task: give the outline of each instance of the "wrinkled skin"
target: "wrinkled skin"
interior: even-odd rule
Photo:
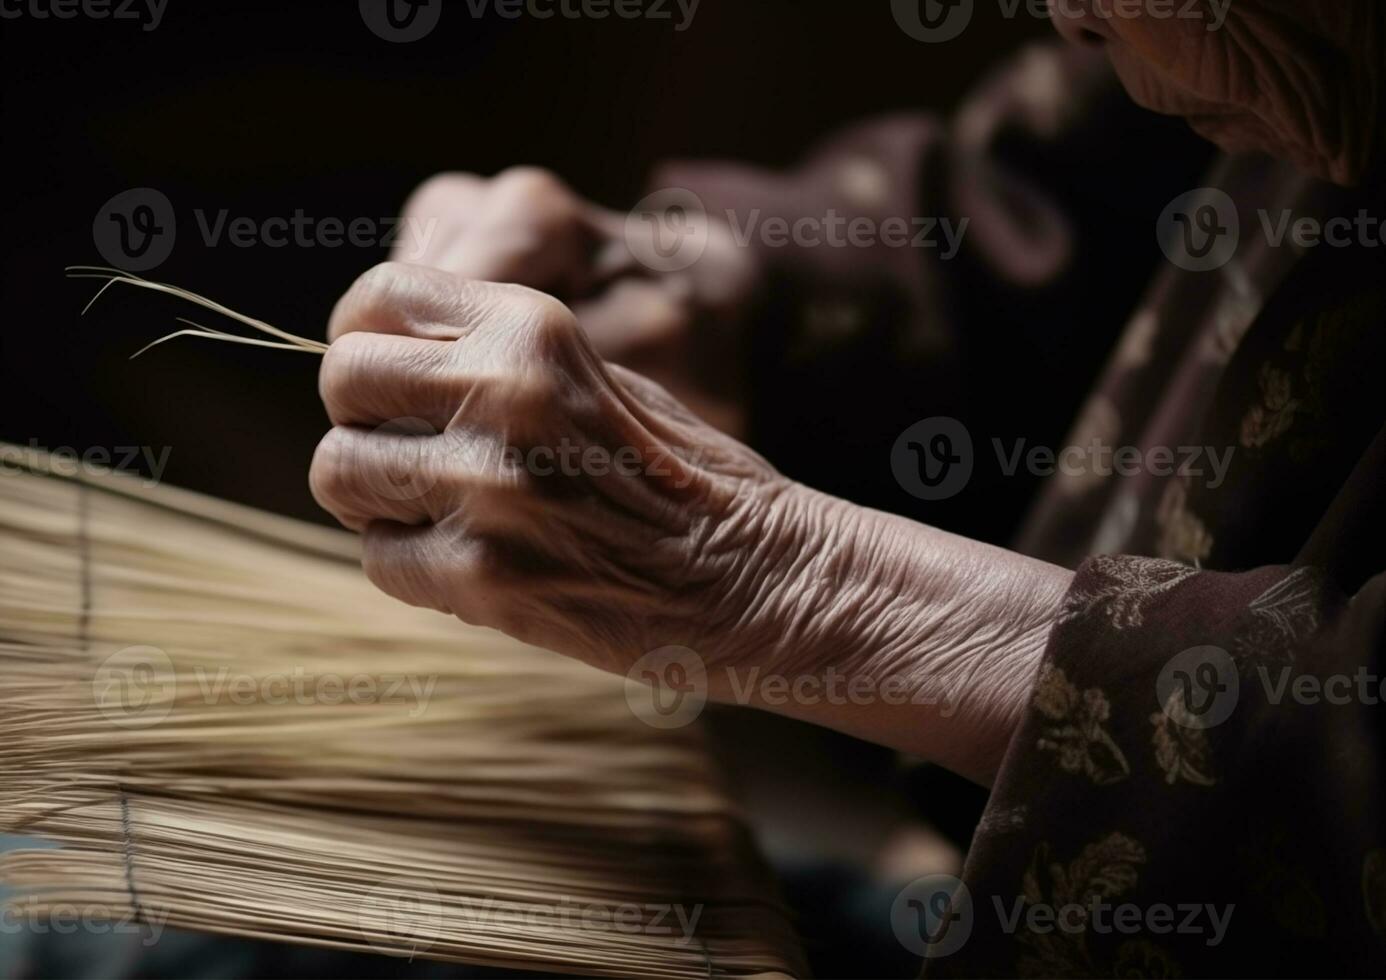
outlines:
[[[629,236],[654,233],[649,228],[580,198],[555,175],[536,168],[515,167],[489,179],[466,173],[439,174],[413,193],[403,210],[406,227],[431,230],[422,243],[400,242],[392,259],[437,268],[468,279],[519,284],[543,291],[569,304],[599,355],[660,382],[703,418],[733,436],[745,433],[744,374],[734,366],[744,363],[743,333],[758,290],[760,272],[752,251],[737,245],[726,223],[697,212],[689,220],[704,223],[707,246],[693,266],[668,273],[644,267],[637,261]]]
[[[423,267],[392,264],[366,274],[340,302],[331,321],[332,344],[321,371],[321,394],[335,427],[319,448],[310,478],[318,500],[347,526],[366,534],[367,572],[381,588],[412,604],[428,606],[617,671],[625,669],[613,651],[644,651],[676,642],[717,657],[741,658],[751,646],[765,646],[777,583],[761,552],[776,541],[769,528],[792,486],[755,453],[703,423],[652,381],[600,360],[563,304],[527,288],[467,281]],[[741,577],[755,577],[754,588],[732,588]]]
[[[1160,113],[1185,117],[1196,132],[1230,152],[1261,151],[1289,161],[1310,174],[1345,185],[1358,184],[1379,161],[1382,139],[1385,5],[1376,0],[1231,0],[1221,28],[1208,30],[1218,17],[1207,0],[1201,0],[1204,19],[1153,16],[1148,0],[1128,8],[1132,15],[1118,14],[1128,0],[1051,0],[1051,13],[1058,31],[1072,41],[1103,43],[1126,89],[1139,104]]]
[[[319,388],[334,426],[314,456],[310,485],[321,506],[364,537],[366,571],[376,586],[407,603],[436,609],[621,674],[645,654],[667,646],[691,647],[708,666],[708,695],[726,700],[734,693],[724,668],[799,677],[831,668],[872,683],[890,677],[910,690],[948,690],[948,708],[906,697],[899,705],[786,705],[778,709],[938,759],[984,783],[991,779],[1027,696],[1029,681],[1071,573],[821,495],[784,478],[755,453],[701,421],[652,381],[601,360],[565,305],[530,288],[467,281],[420,265],[386,264],[364,274],[334,310]]]
[[[737,432],[740,405],[683,367],[739,331],[759,273],[748,253],[712,229],[705,258],[680,273],[658,273],[633,264],[628,228],[542,172],[521,169],[492,180],[454,174],[427,183],[409,204],[408,218],[440,221],[422,250],[363,275],[334,311],[320,388],[334,427],[318,449],[311,476],[315,496],[342,523],[365,534],[366,572],[383,590],[407,602],[443,611],[621,674],[654,648],[690,646],[709,664],[709,695],[726,700],[715,668],[762,669],[793,678],[831,666],[856,679],[904,678],[915,692],[944,683],[957,700],[946,714],[924,702],[784,705],[775,709],[931,759],[986,784],[993,778],[1028,698],[1042,650],[1072,573],[821,495],[794,483],[700,416]],[[1204,22],[1095,16],[1113,0],[1066,0],[1087,6],[1059,26],[1074,39],[1100,37],[1136,100],[1159,111],[1186,115],[1199,131],[1230,149],[1264,149],[1341,183],[1362,178],[1379,139],[1380,9],[1374,0],[1235,0],[1222,30],[1207,33]],[[675,384],[698,414],[650,379],[605,362],[621,358]],[[536,447],[557,454],[534,466]]]

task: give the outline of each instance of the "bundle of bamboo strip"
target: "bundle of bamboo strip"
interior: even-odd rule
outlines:
[[[382,596],[362,576],[353,537],[115,474],[58,477],[47,455],[5,446],[0,504],[0,829],[55,841],[60,847],[10,852],[0,864],[13,912],[38,916],[63,903],[197,930],[521,969],[609,976],[691,977],[803,975],[792,931],[694,727],[659,731],[635,719],[621,680]]]

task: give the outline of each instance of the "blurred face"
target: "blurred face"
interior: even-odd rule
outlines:
[[[1381,145],[1386,43],[1386,0],[1049,0],[1053,20],[1060,33],[1075,43],[1104,44],[1125,87],[1139,104],[1160,113],[1184,116],[1198,133],[1231,152],[1260,150],[1289,161],[1315,175],[1348,185],[1360,181]]]

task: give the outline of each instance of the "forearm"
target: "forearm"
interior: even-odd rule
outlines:
[[[929,759],[985,785],[991,782],[1027,702],[1050,630],[1073,575],[1068,570],[795,486],[784,506],[798,513],[800,525],[810,528],[781,560],[791,569],[779,580],[781,627],[762,676],[714,694],[835,729]]]

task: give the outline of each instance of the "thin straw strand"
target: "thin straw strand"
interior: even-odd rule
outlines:
[[[106,281],[81,312],[85,315],[112,285],[121,284],[166,294],[197,305],[234,320],[262,333],[275,337],[284,342],[292,348],[322,354],[328,349],[328,345],[322,342],[301,337],[280,329],[260,320],[247,316],[205,297],[182,288],[149,280],[120,270],[96,266],[71,266],[65,271],[70,279],[101,279]],[[200,336],[206,339],[218,339],[230,342],[235,335],[203,329],[207,332],[197,333],[181,332],[169,335],[142,349],[141,353],[163,341],[179,336]]]

